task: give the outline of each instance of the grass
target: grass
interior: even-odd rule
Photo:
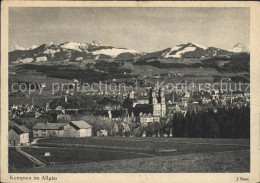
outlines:
[[[79,162],[77,163],[86,162],[91,162],[106,161],[111,160],[126,159],[141,158],[150,157],[149,155],[138,153],[124,151],[108,150],[101,150],[86,148],[67,148],[47,147],[27,147],[22,149],[34,156],[44,160],[50,163],[56,162],[67,163],[74,163]],[[51,156],[47,157],[44,156],[45,152],[50,152]]]
[[[188,154],[162,157],[140,158],[128,160],[118,160],[99,162],[79,164],[65,165],[59,165],[36,168],[24,169],[19,170],[19,172],[36,173],[61,173],[59,172],[68,173],[132,173],[198,173],[196,172],[205,173],[219,173],[223,172],[228,173],[232,173],[236,172],[243,173],[250,171],[250,154],[249,149],[245,150],[221,152],[210,153]]]
[[[34,165],[34,163],[32,162],[19,152],[14,148],[9,148],[8,154],[8,158],[9,164],[12,168],[24,168],[33,167]]]
[[[41,160],[48,162],[49,166],[42,168],[31,169],[25,168],[18,169],[12,171],[31,172],[94,172],[182,172],[245,172],[249,171],[250,157],[250,139],[206,139],[184,138],[133,138],[111,137],[88,137],[86,138],[50,138],[37,140],[37,146],[23,147],[25,151]],[[45,152],[50,152],[51,156],[47,157],[44,156]],[[167,152],[163,150],[173,150],[175,148],[178,152],[170,151]]]
[[[150,151],[153,150],[162,150],[177,149],[177,152],[174,152],[174,154],[194,153],[209,152],[231,151],[232,150],[249,149],[249,139],[210,139],[174,138],[109,138],[111,137],[105,138],[99,138],[95,137],[89,138],[56,138],[40,139],[38,142],[39,145],[60,145],[80,147],[92,146],[101,147],[107,147],[105,148],[113,147],[119,149],[124,149],[129,148],[127,149],[137,150],[141,149]],[[173,154],[171,153],[163,153],[163,155]]]

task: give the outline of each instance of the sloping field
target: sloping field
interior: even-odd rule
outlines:
[[[250,143],[249,139],[203,139],[181,138],[133,138],[111,137],[88,137],[86,138],[56,138],[38,139],[36,146],[22,147],[22,149],[40,160],[45,162],[48,166],[34,169],[36,170],[23,168],[20,171],[31,172],[109,172],[201,172],[223,172],[227,171],[234,172],[249,171],[250,156]],[[49,153],[51,156],[45,156],[45,153]],[[13,171],[20,172],[18,169]]]
[[[67,163],[65,164],[78,163],[82,163],[95,162],[112,160],[127,159],[140,158],[144,158],[154,156],[149,154],[138,152],[132,152],[108,149],[100,149],[86,148],[82,148],[76,147],[78,148],[50,147],[26,147],[22,149],[28,153],[41,160],[47,163],[48,164],[60,164]],[[43,156],[46,152],[50,153],[50,156]]]
[[[79,164],[63,165],[59,165],[36,168],[24,169],[20,169],[19,172],[41,173],[45,173],[49,172],[54,173],[89,173],[93,172],[100,173],[163,173],[194,173],[198,172],[205,173],[209,172],[213,173],[222,172],[228,173],[235,172],[240,172],[242,173],[250,171],[250,154],[249,150],[241,150],[237,151],[231,151],[211,153],[188,154],[171,156],[161,157],[142,158],[127,160],[119,160],[99,162]]]
[[[67,147],[71,146],[78,147],[92,147],[103,148],[126,149],[131,150],[158,151],[177,149],[177,154],[190,153],[212,152],[225,151],[245,149],[249,149],[249,139],[196,139],[186,138],[188,139],[180,138],[109,138],[111,137],[105,138],[97,138],[94,137],[90,138],[55,138],[41,139],[37,141],[40,146],[52,146]],[[176,154],[176,152],[173,153]]]
[[[9,168],[20,168],[33,167],[34,165],[34,163],[28,159],[23,155],[19,152],[14,149],[16,148],[9,148],[8,153],[8,158]]]

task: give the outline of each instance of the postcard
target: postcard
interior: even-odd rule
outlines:
[[[260,181],[260,135],[260,102],[260,67],[259,60],[260,2],[163,2],[83,1],[2,1],[1,7],[1,182],[94,182],[246,182],[254,183]]]

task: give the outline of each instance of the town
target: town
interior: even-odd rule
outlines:
[[[20,125],[25,125],[27,129],[25,132],[31,134],[26,136],[27,138],[20,142],[16,135],[9,135],[9,145],[21,145],[25,143],[30,143],[34,138],[53,137],[76,137],[99,136],[140,136],[144,137],[147,135],[146,128],[151,124],[161,126],[160,133],[154,131],[150,136],[162,137],[174,137],[173,128],[173,122],[174,115],[182,115],[186,117],[187,113],[195,115],[202,111],[212,111],[217,114],[220,109],[238,109],[245,108],[250,106],[250,95],[249,91],[221,91],[216,89],[209,91],[202,90],[198,91],[188,91],[180,90],[169,93],[165,92],[163,88],[144,87],[140,87],[138,92],[131,90],[124,93],[117,93],[105,94],[105,92],[95,106],[79,100],[78,97],[93,99],[93,94],[90,98],[88,93],[77,93],[64,91],[60,98],[45,104],[39,105],[28,104],[20,105],[12,105],[9,109],[9,118],[12,123],[16,127]],[[100,95],[100,92],[96,91],[95,95]],[[168,130],[163,126],[170,126]],[[73,105],[74,102],[79,105]],[[10,131],[11,134],[16,131]]]

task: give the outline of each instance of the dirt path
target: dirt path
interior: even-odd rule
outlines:
[[[21,147],[17,147],[17,151],[24,155],[25,156],[30,160],[36,164],[37,164],[41,166],[45,166],[47,165],[33,156],[22,150]]]

